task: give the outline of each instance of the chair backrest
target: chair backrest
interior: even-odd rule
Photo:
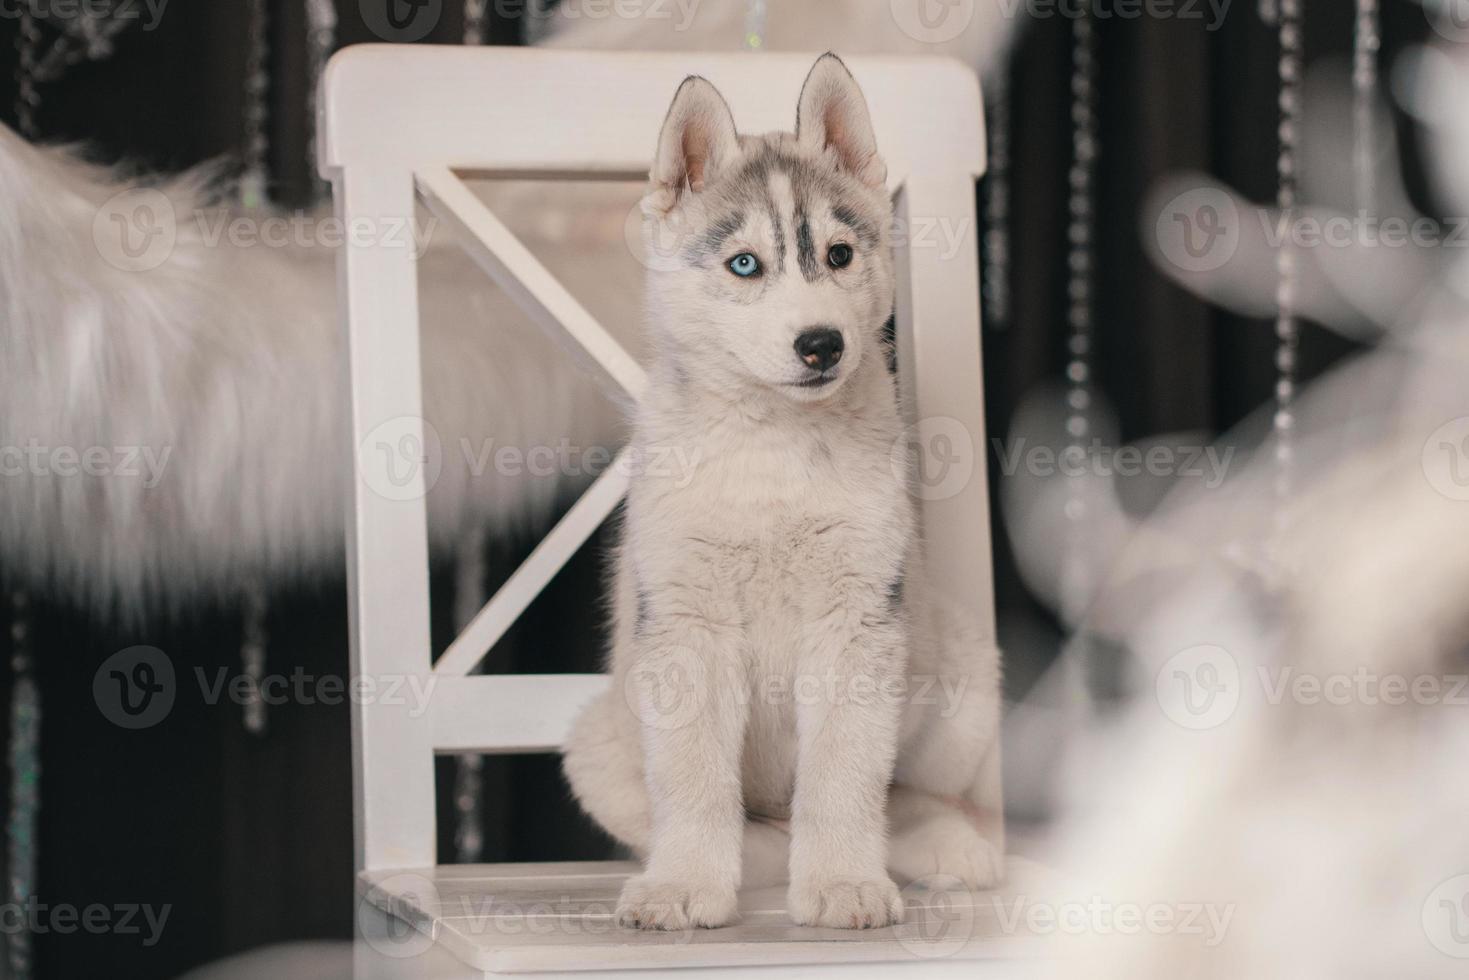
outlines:
[[[741,131],[790,130],[800,86],[816,55],[607,53],[366,45],[344,50],[328,66],[319,103],[319,167],[333,185],[337,214],[347,228],[402,228],[420,202],[459,231],[479,265],[610,392],[636,398],[644,384],[643,370],[460,180],[464,172],[520,177],[644,179],[668,101],[686,74],[704,74],[726,95]],[[354,698],[353,739],[358,870],[432,867],[436,862],[433,756],[451,752],[545,752],[560,748],[576,710],[607,683],[601,676],[469,676],[483,656],[617,504],[625,489],[625,467],[609,467],[436,662],[432,662],[424,475],[420,467],[404,479],[379,446],[423,446],[416,257],[400,235],[352,234],[340,254],[340,307],[349,365],[352,456],[347,536],[353,676],[383,684],[434,683],[424,712],[413,698]],[[857,57],[847,62],[867,95],[897,205],[898,351],[901,390],[922,472],[918,484],[929,574],[936,585],[967,605],[992,645],[994,624],[980,349],[979,273],[974,215],[975,181],[985,169],[982,104],[975,74],[956,61],[933,58]]]

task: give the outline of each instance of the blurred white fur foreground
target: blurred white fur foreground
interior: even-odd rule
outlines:
[[[335,250],[320,241],[277,241],[220,233],[221,223],[243,217],[216,204],[202,172],[150,183],[118,179],[59,150],[39,150],[0,129],[0,292],[5,303],[0,355],[0,543],[15,581],[103,611],[131,613],[208,597],[227,601],[255,582],[276,587],[301,572],[335,572],[341,565],[348,452],[344,363],[335,311]],[[501,532],[547,516],[559,491],[589,480],[619,443],[619,417],[441,231],[437,230],[421,263],[425,418],[438,441],[428,440],[430,538],[439,548],[486,527]],[[156,268],[130,269],[105,242],[108,201],[144,186],[164,194],[176,217],[177,241]],[[600,309],[627,310],[633,296],[603,288]],[[415,466],[416,450],[389,440],[383,448]],[[559,272],[584,264],[573,247],[561,248]],[[633,256],[622,251],[599,260],[635,268]]]
[[[1383,345],[1314,384],[1295,410],[1294,483],[1282,516],[1274,490],[1275,454],[1259,419],[1220,440],[1221,449],[1259,450],[1249,462],[1239,457],[1222,487],[1184,479],[1142,520],[1122,500],[1160,497],[1159,488],[1110,477],[1083,477],[1090,525],[1082,557],[1099,586],[1076,626],[1080,636],[1033,703],[1017,707],[1008,724],[1019,732],[1068,728],[1066,774],[1049,790],[1063,817],[1051,837],[1048,860],[1076,877],[1069,898],[1110,910],[1153,910],[1156,920],[1086,915],[1052,928],[1063,976],[1175,978],[1463,977],[1469,967],[1469,785],[1463,774],[1469,731],[1469,315],[1467,267],[1437,249],[1422,252],[1361,244],[1301,250],[1310,315],[1345,332],[1383,336]],[[1068,494],[1062,478],[1048,484],[1022,476],[1007,485],[1006,516],[1031,583],[1053,596],[1068,546],[1059,514]],[[1183,272],[1157,250],[1160,267],[1195,290],[1248,312],[1270,311],[1275,263],[1264,237],[1252,235],[1248,204],[1235,197],[1244,228],[1237,255],[1213,272]],[[1314,215],[1342,209],[1340,149],[1351,119],[1341,85],[1318,87],[1303,185]],[[1428,49],[1398,73],[1399,93],[1415,113],[1469,99],[1469,63],[1462,50]],[[1469,200],[1469,119],[1457,110],[1431,119],[1437,195],[1446,202]],[[1089,714],[1079,710],[1087,669],[1108,648],[1131,655],[1130,697]],[[1379,214],[1413,218],[1391,173],[1383,173]],[[1057,441],[1057,421],[1031,412],[1017,427],[1033,441]],[[1158,207],[1189,187],[1180,179],[1159,191]],[[1213,911],[1189,928],[1182,912],[1195,906]],[[1022,737],[1015,749],[1035,756],[1038,739]],[[1141,216],[1149,245],[1157,207]]]

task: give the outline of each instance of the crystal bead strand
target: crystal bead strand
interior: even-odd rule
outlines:
[[[34,678],[29,645],[28,596],[19,589],[10,595],[10,665],[12,681],[8,759],[10,781],[6,831],[7,859],[7,898],[11,908],[26,908],[36,892],[36,837],[40,802],[39,779],[40,692]],[[37,139],[36,112],[40,104],[38,65],[41,32],[28,4],[20,14],[16,43],[17,53],[15,117],[18,132],[30,141]],[[23,917],[15,929],[6,931],[6,975],[14,980],[28,980],[32,977],[31,936]]]
[[[1090,13],[1073,19],[1073,60],[1071,80],[1073,139],[1073,159],[1069,174],[1068,337],[1066,451],[1077,474],[1083,471],[1091,429],[1093,316],[1092,305],[1094,214],[1094,190],[1097,150],[1095,30]],[[1082,544],[1086,515],[1085,480],[1082,476],[1069,477],[1065,516],[1068,522],[1068,544],[1061,585],[1061,606],[1066,620],[1073,623],[1079,620],[1092,586]]]
[[[239,190],[241,207],[253,209],[265,206],[269,183],[268,161],[269,27],[267,0],[249,0],[248,9],[244,121],[245,133],[243,156],[243,172]]]
[[[305,0],[308,28],[308,53],[309,81],[307,121],[308,131],[308,160],[311,173],[316,174],[316,106],[319,83],[328,60],[335,49],[336,39],[337,17],[333,0]],[[317,177],[315,183],[317,197],[324,200],[331,190],[325,181]]]
[[[483,756],[472,753],[462,753],[455,758],[454,804],[456,817],[454,840],[457,863],[477,863],[482,860],[484,844],[483,825]],[[487,598],[485,591],[487,570],[486,557],[488,538],[486,530],[482,528],[461,540],[456,553],[454,615],[456,630],[462,631],[481,610]]]
[[[17,131],[28,140],[35,141],[37,134],[35,115],[40,103],[38,84],[38,59],[41,35],[36,19],[27,4],[21,12],[16,40],[17,55],[15,115]]]
[[[36,837],[40,800],[39,792],[41,769],[39,746],[41,712],[40,693],[33,674],[33,664],[30,647],[28,595],[18,590],[10,595],[10,625],[12,686],[8,756],[10,775],[9,810],[7,820],[8,901],[13,909],[30,908],[36,894]],[[8,977],[12,980],[28,980],[32,975],[31,936],[23,916],[15,929],[6,929]]]
[[[1375,223],[1376,215],[1376,145],[1377,137],[1374,114],[1374,102],[1378,80],[1378,58],[1381,44],[1379,0],[1358,0],[1354,37],[1353,89],[1354,95],[1354,145],[1355,205],[1360,219],[1369,224]]]
[[[242,672],[248,683],[248,695],[243,705],[244,727],[249,734],[259,737],[265,735],[268,727],[267,705],[261,695],[261,687],[265,677],[267,661],[267,594],[263,584],[255,582],[247,590],[244,597],[243,632],[241,651]]]
[[[484,846],[483,823],[484,778],[483,773],[483,757],[474,753],[462,753],[455,758],[453,801],[455,812],[454,844],[457,863],[477,863],[482,860]],[[461,543],[456,558],[455,585],[455,620],[457,629],[462,630],[480,610],[485,602],[484,587],[486,572],[485,558],[486,536],[482,531]],[[482,45],[485,39],[486,0],[465,0],[463,43],[467,46]]]
[[[245,140],[243,154],[244,168],[239,188],[240,204],[245,210],[267,206],[269,183],[268,157],[269,81],[269,21],[267,0],[249,0],[248,8],[244,120]],[[267,728],[267,706],[259,694],[266,667],[266,591],[260,582],[252,582],[243,596],[243,618],[240,656],[242,675],[246,678],[250,694],[242,708],[244,728],[253,736],[264,736]]]
[[[464,25],[463,43],[467,46],[475,46],[484,44],[485,40],[486,20],[486,0],[465,0],[463,17]]]
[[[1009,228],[1010,193],[1010,141],[1009,62],[1006,58],[995,70],[989,92],[988,120],[986,130],[988,138],[988,157],[984,191],[985,234],[983,241],[983,295],[985,306],[985,322],[992,331],[1003,331],[1008,327],[1010,315],[1010,251]]]
[[[1294,409],[1299,339],[1299,325],[1295,315],[1296,287],[1296,257],[1287,238],[1277,254],[1277,294],[1276,409],[1273,419],[1273,433],[1275,440],[1275,481],[1277,528],[1284,524],[1284,508],[1292,490],[1294,455]],[[1279,151],[1277,165],[1277,204],[1286,228],[1290,227],[1297,204],[1297,145],[1300,123],[1300,84],[1302,61],[1301,0],[1280,0],[1277,21],[1279,44]]]

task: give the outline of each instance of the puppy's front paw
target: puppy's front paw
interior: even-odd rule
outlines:
[[[903,905],[896,885],[885,877],[875,879],[831,878],[793,883],[788,894],[789,911],[796,924],[848,929],[880,928],[902,921]]]
[[[728,924],[735,916],[737,900],[735,889],[691,880],[655,878],[645,873],[628,880],[623,888],[616,913],[618,923],[621,927],[675,931],[698,927],[712,928]]]
[[[890,842],[888,866],[900,879],[915,881],[933,876],[954,877],[968,889],[979,890],[994,888],[1003,877],[1003,855],[965,819],[956,816],[929,819],[896,834]]]

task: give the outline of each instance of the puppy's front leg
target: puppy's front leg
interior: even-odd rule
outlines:
[[[635,641],[635,656],[625,679],[630,699],[642,723],[646,774],[652,812],[652,833],[644,872],[626,883],[618,907],[618,921],[625,926],[673,930],[724,925],[734,917],[741,870],[741,846],[745,822],[741,786],[740,759],[748,707],[740,658],[740,630],[724,609],[703,609],[708,593],[669,585],[649,602]]]
[[[797,699],[799,758],[792,816],[791,884],[788,899],[790,913],[798,924],[843,928],[883,927],[902,918],[900,894],[886,872],[886,795],[895,759],[901,705],[895,694],[904,666],[901,628],[883,608],[868,611],[847,609],[828,616],[810,639],[808,649],[814,651],[799,671],[808,693]]]

